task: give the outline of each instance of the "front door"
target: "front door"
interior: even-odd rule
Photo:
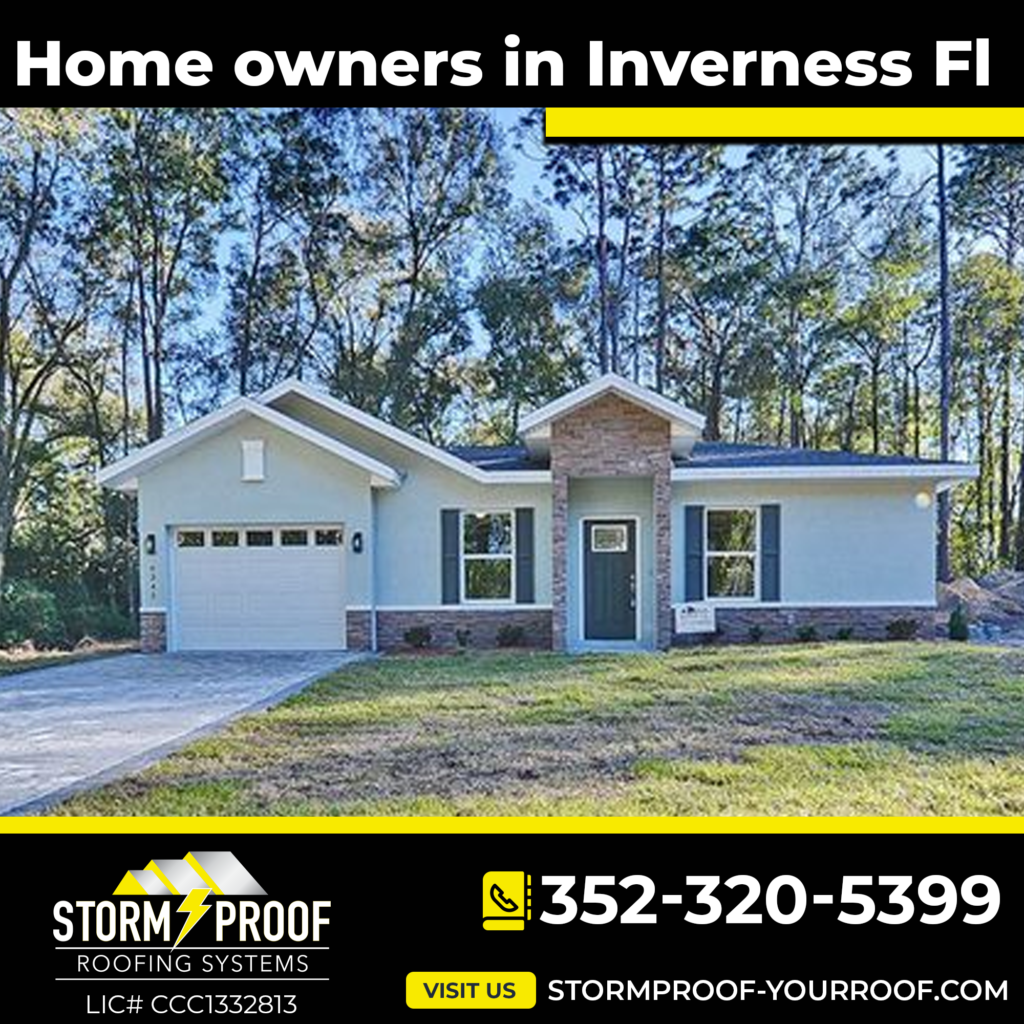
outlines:
[[[586,519],[583,526],[584,624],[584,640],[629,640],[637,639],[637,603],[636,526],[635,520]]]

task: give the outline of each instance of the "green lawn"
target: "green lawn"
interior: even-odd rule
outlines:
[[[391,657],[350,667],[268,711],[240,719],[220,735],[193,744],[145,771],[70,800],[53,811],[61,814],[254,815],[1014,815],[1024,813],[1024,651],[921,642],[703,648],[663,655],[574,657],[518,653],[415,658]]]

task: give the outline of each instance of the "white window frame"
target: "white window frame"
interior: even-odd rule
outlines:
[[[506,605],[515,604],[516,592],[516,518],[513,509],[465,509],[460,511],[459,522],[459,585],[460,603],[474,605]],[[508,516],[510,523],[511,548],[509,554],[467,554],[465,550],[465,520],[467,516],[479,517],[484,516]],[[485,561],[506,560],[510,562],[510,591],[508,598],[472,598],[466,595],[466,561]]]
[[[723,605],[740,605],[760,602],[761,586],[761,551],[762,547],[760,507],[755,505],[723,505],[719,506],[706,506],[704,511],[703,538],[703,584],[706,602]],[[710,514],[714,512],[748,512],[753,513],[755,526],[755,546],[753,551],[710,551],[709,539],[710,527]],[[711,559],[723,557],[751,557],[753,561],[753,575],[754,583],[753,594],[746,596],[711,596],[710,591],[710,582],[709,571]]]

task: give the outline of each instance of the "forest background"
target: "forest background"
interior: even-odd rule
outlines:
[[[436,444],[514,444],[520,415],[602,371],[616,370],[705,414],[707,439],[973,460],[982,472],[940,511],[939,568],[943,578],[1024,566],[1024,146],[651,145],[545,145],[542,110],[426,108],[233,109],[6,109],[0,118],[0,644],[56,645],[133,635],[138,607],[133,502],[96,486],[95,470],[239,394],[252,394],[294,375]]]

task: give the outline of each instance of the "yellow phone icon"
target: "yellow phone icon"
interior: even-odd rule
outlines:
[[[524,871],[490,871],[483,876],[482,905],[483,929],[488,930],[524,930],[526,921],[530,919],[531,913],[530,907],[531,901],[530,877]]]
[[[490,895],[492,900],[499,908],[507,913],[513,913],[520,908],[517,903],[511,898],[506,898],[500,887],[496,884],[492,884],[490,891]]]

